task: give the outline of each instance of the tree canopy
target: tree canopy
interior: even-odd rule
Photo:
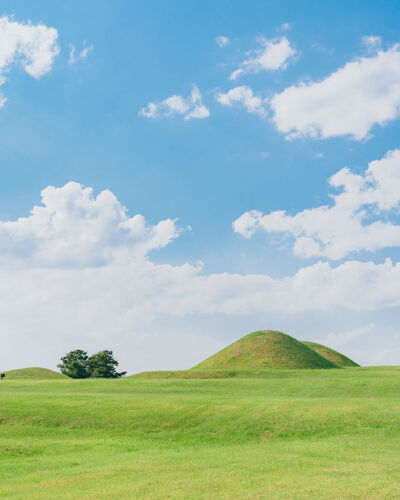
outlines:
[[[71,351],[61,358],[61,363],[57,365],[61,372],[63,374],[69,377],[78,379],[87,378],[90,376],[88,369],[88,357],[87,352],[79,349]]]
[[[97,353],[91,356],[88,360],[88,368],[91,378],[118,378],[123,376],[128,372],[117,372],[116,369],[119,363],[115,359],[112,351],[108,350],[104,350]]]
[[[119,363],[114,357],[112,350],[104,350],[94,354],[89,357],[86,351],[78,349],[70,352],[61,358],[61,363],[57,365],[61,372],[69,377],[78,379],[91,378],[118,378],[124,376],[127,372],[117,372],[116,369]]]

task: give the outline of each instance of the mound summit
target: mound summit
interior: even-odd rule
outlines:
[[[223,349],[194,367],[193,370],[233,369],[241,370],[256,369],[320,369],[337,368],[341,366],[358,366],[348,358],[322,345],[308,342],[303,343],[288,335],[278,331],[266,330],[261,330],[249,334]]]

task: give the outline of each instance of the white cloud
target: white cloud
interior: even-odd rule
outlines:
[[[25,279],[39,295],[45,290],[44,283],[48,282],[49,294],[77,293],[76,302],[80,302],[79,295],[87,295],[84,302],[99,299],[107,288],[118,299],[116,303],[126,305],[130,312],[179,316],[190,314],[248,314],[264,310],[292,313],[330,309],[337,307],[353,310],[372,310],[378,307],[400,305],[400,264],[394,265],[389,258],[382,264],[352,261],[346,262],[335,268],[322,262],[300,269],[295,275],[279,279],[263,274],[244,275],[224,273],[210,275],[203,272],[203,266],[186,263],[179,266],[153,263],[148,256],[151,251],[165,246],[178,236],[180,232],[174,220],[165,219],[152,226],[147,225],[142,215],[127,216],[127,211],[109,190],[103,191],[95,197],[92,190],[73,181],[60,188],[48,187],[42,191],[42,206],[34,206],[29,217],[0,222],[0,273],[3,277],[0,282],[4,294],[15,285],[15,290],[29,290],[20,286]],[[85,288],[78,287],[84,276]]]
[[[179,231],[174,220],[167,219],[154,226],[148,226],[142,215],[128,216],[126,210],[111,192],[106,189],[95,197],[92,190],[74,182],[70,182],[61,188],[48,187],[41,192],[42,205],[33,207],[30,216],[13,221],[0,222],[0,257],[5,261],[17,259],[30,266],[95,266],[102,265],[124,254],[133,255],[137,257],[146,255],[150,250],[160,248],[166,245],[178,235]]]
[[[362,39],[362,43],[366,46],[368,50],[373,51],[375,51],[381,49],[382,43],[382,38],[379,36],[364,36]]]
[[[66,316],[73,310],[80,311],[74,317],[87,316],[88,320],[100,314],[108,325],[129,320],[124,327],[128,328],[135,323],[143,325],[150,319],[162,315],[179,317],[196,314],[252,315],[260,312],[294,314],[305,312],[331,311],[339,308],[355,311],[368,311],[400,305],[400,264],[394,265],[389,258],[382,264],[349,261],[335,268],[322,262],[300,269],[295,275],[277,279],[265,274],[244,275],[224,273],[206,275],[200,266],[185,264],[178,266],[154,263],[142,255],[125,252],[103,265],[82,267],[79,259],[75,265],[49,266],[15,266],[2,265],[0,269],[0,311],[3,319],[9,314],[17,311],[22,314],[21,306],[25,306],[26,319],[36,314],[38,304],[49,313],[52,304],[64,304]],[[22,289],[24,293],[20,301],[14,300]]]
[[[379,50],[375,56],[360,58],[347,64],[319,82],[303,83],[288,88],[271,98],[271,107],[274,113],[273,121],[277,129],[291,138],[306,136],[313,138],[326,138],[344,135],[348,135],[357,140],[368,138],[373,125],[383,125],[399,116],[400,110],[400,46],[396,45],[386,51]]]
[[[95,198],[91,188],[85,188],[76,183],[71,182],[60,188],[48,187],[42,191],[42,205],[33,208],[29,217],[0,223],[0,238],[2,257],[0,261],[0,272],[5,279],[0,280],[3,293],[13,284],[18,288],[25,279],[32,280],[32,289],[39,293],[45,289],[40,283],[48,282],[50,296],[55,291],[62,294],[75,290],[77,296],[87,295],[85,301],[98,300],[107,287],[118,299],[118,304],[129,303],[129,311],[174,315],[222,313],[231,314],[246,314],[264,310],[293,313],[309,310],[315,311],[341,307],[352,310],[366,310],[387,306],[400,305],[400,264],[393,265],[389,258],[383,264],[349,261],[335,268],[322,262],[300,269],[294,276],[278,279],[265,275],[242,275],[225,273],[206,275],[201,266],[186,263],[179,266],[152,263],[148,256],[148,252],[166,245],[180,234],[174,221],[167,219],[149,227],[141,215],[127,216],[126,210],[109,190],[104,190]],[[80,290],[78,284],[85,276],[85,288]]]
[[[158,367],[188,366],[221,346],[221,341],[206,339],[195,329],[202,319],[214,315],[223,315],[226,319],[243,317],[251,321],[255,314],[262,314],[265,321],[272,314],[288,316],[321,311],[367,311],[400,306],[400,265],[388,259],[383,263],[349,261],[335,267],[323,262],[299,269],[293,276],[274,278],[266,274],[245,275],[225,273],[207,274],[200,265],[185,263],[181,265],[155,264],[147,253],[170,243],[179,233],[174,221],[167,219],[152,226],[147,225],[141,215],[128,216],[125,209],[110,191],[105,191],[94,197],[91,189],[69,182],[62,188],[47,187],[42,193],[42,206],[33,208],[30,217],[0,223],[0,330],[10,333],[4,338],[3,349],[7,354],[8,363],[39,364],[51,352],[52,366],[56,364],[55,356],[78,346],[95,350],[109,346],[121,353],[125,367],[132,371],[156,366],[147,353],[147,362],[141,359],[144,347],[164,348],[169,342],[156,339],[161,335],[182,346],[181,340],[185,339],[185,353],[189,353],[185,360],[174,357],[174,346],[165,347],[171,358]],[[196,321],[188,321],[195,315]],[[189,323],[184,327],[185,317]]]
[[[255,95],[250,87],[244,85],[236,87],[230,90],[226,93],[216,93],[216,99],[220,104],[224,106],[231,107],[236,106],[245,108],[249,113],[254,113],[262,116],[266,116],[266,107],[265,109],[266,100],[259,97]]]
[[[230,41],[228,37],[224,36],[217,36],[215,40],[217,44],[220,48],[224,48],[226,46],[230,44]]]
[[[179,95],[173,95],[158,103],[151,102],[144,108],[139,111],[139,115],[149,118],[169,117],[175,115],[183,115],[185,120],[196,119],[203,119],[209,117],[210,115],[208,108],[203,103],[202,96],[197,86],[193,85],[191,93],[188,97],[183,97]]]
[[[231,73],[230,77],[231,81],[237,79],[239,76],[250,73],[258,73],[265,70],[268,71],[273,71],[285,69],[287,66],[289,59],[295,55],[296,51],[291,46],[289,40],[285,37],[268,40],[264,38],[261,39],[262,48],[252,53],[253,55],[241,63],[239,68]]]
[[[351,252],[376,251],[383,248],[400,246],[400,226],[385,220],[379,220],[378,217],[386,218],[393,210],[398,210],[400,203],[400,150],[395,150],[386,154],[384,158],[371,162],[364,175],[352,174],[348,168],[344,168],[331,177],[329,181],[332,187],[341,189],[340,194],[332,195],[333,205],[307,209],[292,216],[282,211],[275,211],[265,215],[258,211],[247,211],[233,223],[234,231],[249,239],[256,231],[264,231],[268,233],[282,233],[290,235],[294,238],[294,254],[304,257],[325,257],[331,259],[342,259]]]
[[[286,22],[282,24],[276,29],[279,31],[288,31],[292,28],[291,27],[290,23]]]
[[[57,42],[58,34],[57,30],[41,24],[37,25],[33,25],[29,23],[20,23],[7,16],[2,16],[0,19],[0,84],[4,84],[5,80],[5,75],[10,71],[12,64],[19,63],[27,74],[35,78],[40,78],[51,70],[55,58],[58,54],[60,49]],[[6,100],[4,97],[0,96],[0,106],[3,106]]]
[[[89,54],[93,49],[93,45],[88,45],[88,46],[84,44],[84,46],[80,52],[76,53],[76,47],[72,44],[70,44],[70,48],[69,57],[68,63],[71,65],[75,63],[79,60],[83,60],[86,59]]]

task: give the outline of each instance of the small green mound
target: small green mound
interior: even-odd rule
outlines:
[[[320,344],[313,342],[304,341],[303,343],[308,347],[317,353],[321,356],[333,363],[337,366],[342,368],[347,367],[359,367],[359,365],[344,355],[332,349]]]
[[[68,378],[60,373],[53,371],[49,369],[38,367],[32,367],[30,368],[18,369],[12,370],[5,372],[6,376],[5,380],[22,379],[53,379]]]
[[[318,369],[336,368],[335,364],[322,356],[299,341],[288,335],[281,332],[268,330],[262,330],[247,335],[212,356],[194,367],[195,370],[224,369],[237,369],[241,370],[256,369]]]

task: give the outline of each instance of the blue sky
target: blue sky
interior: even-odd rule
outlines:
[[[63,351],[81,345],[89,350],[113,347],[127,370],[184,368],[255,328],[276,328],[299,337],[328,342],[365,364],[391,364],[400,356],[399,304],[397,300],[399,199],[387,190],[400,179],[400,162],[395,153],[386,164],[382,159],[400,147],[398,51],[400,10],[397,1],[369,2],[221,1],[217,2],[39,1],[2,1],[0,14],[8,20],[1,35],[5,47],[13,25],[22,34],[27,23],[57,30],[55,43],[42,49],[55,51],[49,65],[39,74],[28,74],[25,61],[33,58],[22,37],[10,60],[0,68],[6,79],[0,90],[6,101],[0,111],[1,136],[0,239],[4,292],[15,290],[13,308],[4,305],[3,329],[10,355],[0,361],[8,369],[20,363],[53,367]],[[282,218],[277,212],[293,217],[304,210],[333,205],[333,197],[344,189],[351,192],[346,203],[355,204],[353,212],[336,210],[314,228],[318,210],[303,220]],[[188,106],[193,86],[198,89],[207,117],[185,119],[185,112],[161,103],[171,96],[180,96],[179,106]],[[305,280],[304,298],[285,288],[302,269],[308,276],[314,268],[321,281]],[[49,194],[46,215],[26,220],[48,185],[59,189]],[[284,40],[291,52],[273,67],[267,47],[276,47]],[[329,185],[329,179],[346,166],[353,175],[345,184]],[[253,209],[252,228],[231,224]],[[116,201],[91,203],[104,189],[113,192]],[[140,213],[148,221],[145,229],[127,221]],[[352,286],[370,290],[364,300],[353,298]],[[93,195],[70,186],[70,181],[93,188]],[[246,108],[244,93],[249,91],[255,109]],[[381,160],[374,175],[367,172],[368,164]],[[149,103],[157,106],[155,116],[145,116]],[[168,273],[169,288],[159,290],[160,283]],[[363,179],[362,196],[351,187]],[[319,298],[334,291],[338,294],[321,304]],[[387,276],[381,269],[386,258],[391,258]],[[175,277],[183,271],[189,266],[191,278]],[[381,171],[389,187],[378,187]],[[122,261],[131,271],[119,274]],[[364,209],[366,213],[357,227],[353,226]],[[336,227],[329,236],[323,234],[326,227]],[[238,68],[243,71],[236,79],[230,76]],[[217,37],[226,37],[225,45],[217,44]],[[278,221],[260,217],[273,213]],[[122,216],[116,204],[129,210]],[[90,295],[91,286],[103,294]],[[131,288],[142,291],[133,299]],[[120,214],[107,218],[111,208]],[[364,226],[379,222],[365,233]],[[158,222],[172,220],[160,229]],[[234,282],[240,274],[245,284]],[[375,182],[375,193],[367,192]],[[292,102],[286,90],[292,88]],[[21,342],[27,347],[21,356]]]

